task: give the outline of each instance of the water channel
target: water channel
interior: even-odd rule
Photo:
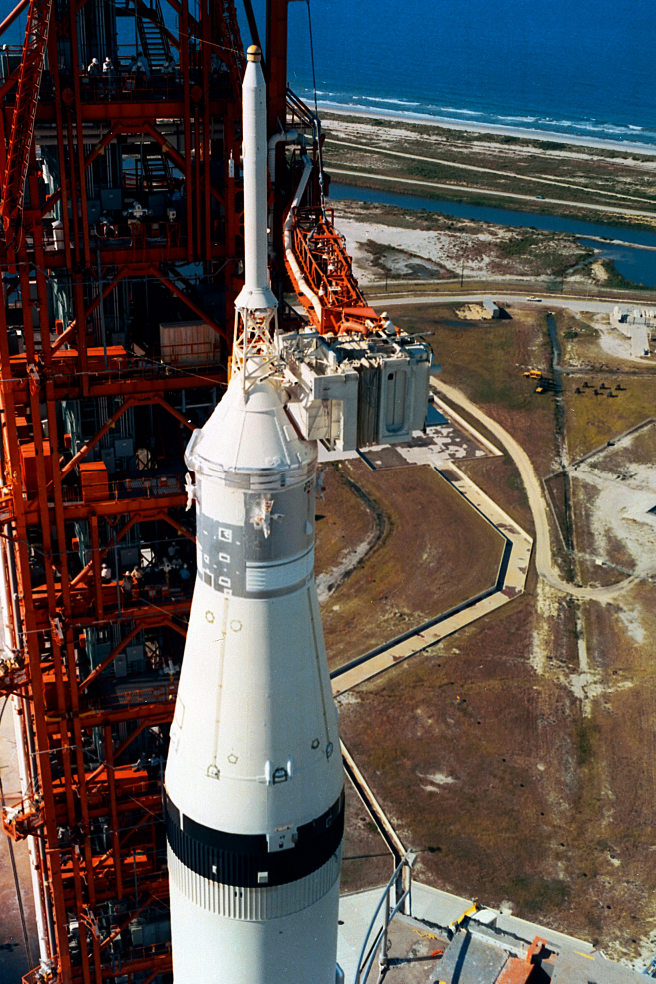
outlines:
[[[537,213],[513,211],[499,208],[433,199],[373,189],[342,185],[331,181],[331,198],[393,205],[412,210],[423,210],[514,227],[536,229],[574,234],[583,242],[601,251],[601,257],[612,260],[618,272],[627,279],[635,283],[656,286],[656,232],[602,224]],[[597,242],[597,237],[621,240],[623,245]]]

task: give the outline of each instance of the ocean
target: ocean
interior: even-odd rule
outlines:
[[[463,124],[471,123],[515,128],[656,147],[656,59],[653,54],[656,37],[656,4],[649,0],[399,0],[310,0],[317,97],[320,106]],[[307,102],[313,103],[314,91],[307,2],[289,3],[289,85]],[[25,33],[24,13],[2,38],[3,43],[21,43]],[[265,0],[252,0],[263,42]],[[244,41],[250,40],[241,0],[236,0]],[[163,1],[167,23],[176,20],[175,12]]]
[[[465,123],[489,124],[656,147],[656,58],[652,55],[656,36],[656,3],[648,0],[435,0],[310,0],[318,103],[322,106]],[[288,84],[308,102],[314,99],[307,2],[289,4],[290,40]],[[257,23],[264,24],[264,2],[255,0]]]

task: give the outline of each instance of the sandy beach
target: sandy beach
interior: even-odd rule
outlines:
[[[463,278],[467,280],[477,279],[512,280],[522,277],[549,280],[587,259],[593,260],[593,251],[582,246],[572,235],[498,226],[488,223],[433,214],[406,212],[401,208],[347,200],[331,201],[337,230],[344,236],[355,274],[361,285],[366,287],[383,279],[396,280],[433,281]],[[571,272],[570,277],[603,279],[602,271],[593,266]]]
[[[354,107],[347,107],[329,102],[318,101],[318,105],[321,110],[337,115],[359,117],[371,120],[388,120],[396,123],[417,124],[466,132],[509,136],[531,141],[552,141],[568,145],[608,150],[629,155],[633,153],[649,155],[656,157],[656,147],[638,142],[620,141],[570,135],[557,131],[530,129],[493,124],[482,124],[455,119],[403,112],[377,110],[373,112]]]

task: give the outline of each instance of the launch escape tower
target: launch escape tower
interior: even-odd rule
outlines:
[[[191,432],[205,424],[225,390],[234,312],[244,273],[241,84],[246,62],[233,0],[21,0],[0,26],[1,36],[26,12],[25,45],[0,49],[0,430],[0,603],[4,648],[0,656],[0,694],[14,703],[22,797],[2,811],[3,829],[16,840],[28,839],[38,930],[25,983],[80,984],[169,984],[172,971],[162,777],[196,570],[194,518],[187,505],[184,453]],[[287,0],[268,0],[264,72],[267,81],[268,261],[297,426],[311,439],[336,447],[399,442],[424,423],[428,382],[428,352],[368,307],[353,277],[350,258],[319,193],[320,124],[286,85]],[[290,286],[305,309],[305,320],[283,302],[283,288]],[[250,0],[243,1],[250,34],[259,43]]]

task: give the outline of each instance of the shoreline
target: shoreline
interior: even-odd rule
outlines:
[[[632,141],[623,141],[566,134],[556,131],[520,128],[497,124],[477,123],[433,116],[426,114],[410,114],[400,111],[372,110],[355,107],[346,109],[343,104],[318,101],[318,108],[322,111],[342,116],[354,116],[366,119],[418,125],[477,133],[516,137],[523,140],[534,141],[546,140],[560,143],[567,146],[607,150],[624,153],[629,157],[633,152],[656,157],[656,146]]]

